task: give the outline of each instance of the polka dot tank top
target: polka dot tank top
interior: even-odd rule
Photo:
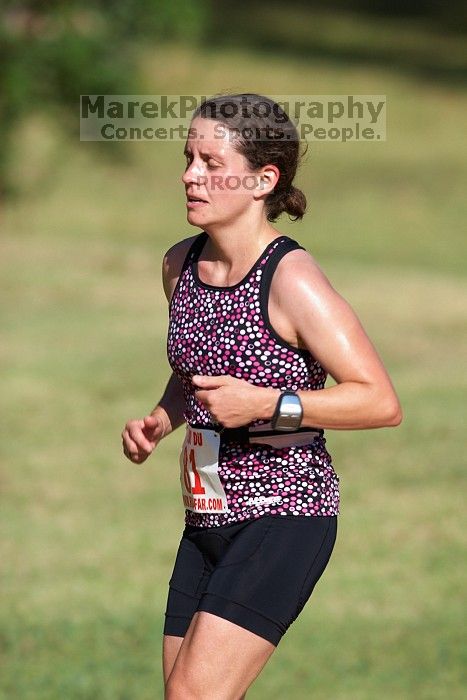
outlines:
[[[209,236],[204,230],[194,241],[187,255],[169,305],[169,323],[167,341],[167,355],[170,366],[182,382],[185,401],[184,419],[189,425],[215,429],[211,414],[197,398],[190,378],[194,375],[215,375],[228,374],[256,385],[293,390],[312,390],[324,388],[327,373],[307,349],[299,349],[281,338],[271,325],[268,316],[268,297],[273,273],[281,258],[291,250],[304,247],[283,234],[271,241],[244,278],[234,286],[218,287],[202,282],[198,276],[197,260]],[[227,498],[228,510],[224,512],[196,512],[185,508],[185,523],[201,527],[212,527],[230,524],[266,515],[327,516],[339,514],[339,477],[334,470],[322,428],[308,444],[283,446],[223,440],[221,431],[218,473]],[[248,428],[270,424],[268,420],[256,420],[248,424]]]

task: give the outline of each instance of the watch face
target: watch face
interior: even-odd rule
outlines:
[[[290,431],[299,429],[302,420],[303,412],[302,406],[299,397],[295,394],[284,394],[280,399],[278,416],[275,427],[276,430]]]

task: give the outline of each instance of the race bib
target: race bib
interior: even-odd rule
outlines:
[[[185,438],[180,455],[180,477],[183,501],[185,508],[195,512],[215,513],[228,511],[227,498],[218,474],[219,466],[220,434],[211,429],[195,428],[187,425]]]

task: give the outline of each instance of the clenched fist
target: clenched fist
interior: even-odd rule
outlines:
[[[136,464],[140,464],[148,458],[158,443],[164,436],[164,424],[159,416],[149,415],[141,419],[128,420],[122,433],[122,439],[123,451],[126,457]]]

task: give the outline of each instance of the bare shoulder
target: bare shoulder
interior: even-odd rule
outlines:
[[[287,296],[291,297],[295,294],[306,290],[310,292],[314,290],[317,303],[319,297],[324,297],[337,299],[342,298],[316,260],[306,249],[296,249],[289,252],[280,259],[271,282],[271,294],[280,300]]]
[[[199,234],[199,233],[179,241],[169,248],[163,257],[162,268],[162,275],[164,291],[169,303],[181,272],[184,261],[192,244]]]
[[[350,346],[350,336],[363,335],[361,324],[350,304],[334,287],[314,257],[307,250],[297,249],[289,252],[280,259],[271,282],[270,292],[271,302],[288,325],[290,334],[296,337],[299,346],[307,348],[335,379],[340,369],[338,363],[332,364],[332,357],[338,344],[348,340],[347,348]],[[342,356],[339,361],[342,367]]]

